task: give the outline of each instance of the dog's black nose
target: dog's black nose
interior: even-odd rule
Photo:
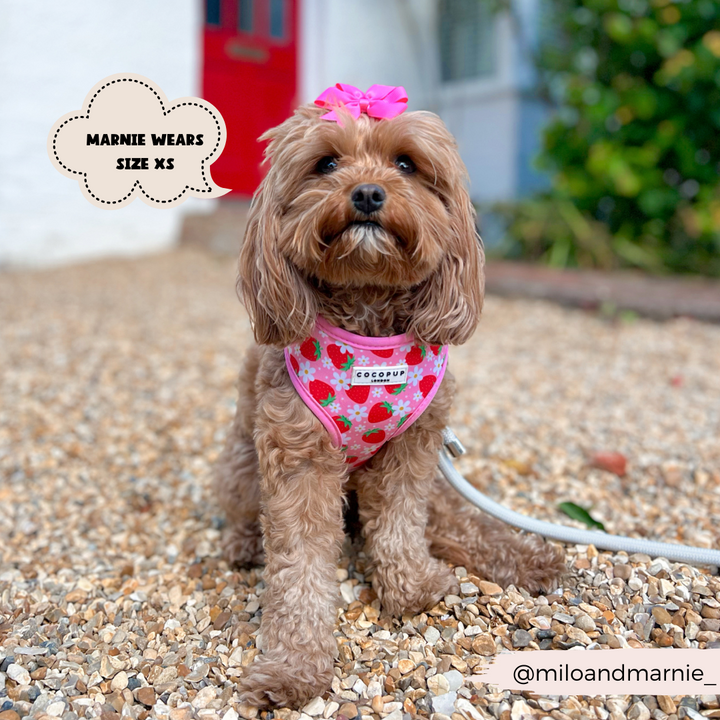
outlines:
[[[378,211],[382,206],[386,197],[384,190],[379,186],[372,184],[364,184],[356,187],[352,192],[351,199],[355,207],[361,212],[368,215]]]

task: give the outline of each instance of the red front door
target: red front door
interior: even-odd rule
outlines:
[[[211,167],[212,178],[219,186],[233,190],[227,197],[248,197],[253,194],[263,175],[261,167],[263,145],[256,140],[265,131],[286,119],[296,106],[296,54],[297,0],[205,0],[203,71],[203,96],[221,112],[227,127],[227,141],[222,155]]]

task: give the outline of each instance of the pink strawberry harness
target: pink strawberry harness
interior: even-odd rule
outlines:
[[[447,366],[448,346],[420,345],[408,334],[385,337],[365,337],[334,327],[318,316],[313,334],[298,344],[285,348],[285,358],[290,377],[300,396],[327,429],[335,442],[347,455],[346,462],[355,467],[362,465],[388,441],[406,430],[421,414],[430,403],[439,387]]]

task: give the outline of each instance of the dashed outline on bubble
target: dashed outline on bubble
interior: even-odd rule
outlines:
[[[213,156],[219,145],[222,137],[221,127],[215,114],[205,104],[184,102],[172,106],[169,110],[165,110],[164,102],[158,93],[150,84],[132,77],[120,77],[103,84],[93,95],[88,105],[86,115],[79,114],[65,120],[55,131],[52,142],[53,152],[58,164],[73,175],[81,175],[84,179],[84,185],[89,195],[99,202],[108,205],[114,205],[122,203],[132,195],[137,187],[145,197],[158,204],[168,204],[173,203],[185,194],[187,190],[200,193],[213,192],[213,188],[207,180],[205,173],[205,163]],[[159,200],[148,194],[142,187],[139,179],[134,182],[128,194],[118,200],[110,201],[104,200],[95,195],[89,187],[86,172],[72,170],[61,161],[56,149],[56,139],[61,129],[71,121],[77,119],[89,119],[92,105],[96,98],[103,89],[118,82],[134,82],[145,87],[153,93],[161,104],[163,116],[167,116],[174,109],[185,106],[194,106],[199,107],[209,113],[216,125],[217,133],[216,143],[209,155],[201,160],[201,173],[203,181],[208,189],[199,189],[188,185],[176,196],[167,200]]]

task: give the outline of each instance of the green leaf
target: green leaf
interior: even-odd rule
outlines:
[[[588,511],[572,502],[563,502],[558,505],[558,509],[572,519],[582,522],[590,528],[596,528],[600,530],[605,531],[604,525],[600,522],[592,518]]]

